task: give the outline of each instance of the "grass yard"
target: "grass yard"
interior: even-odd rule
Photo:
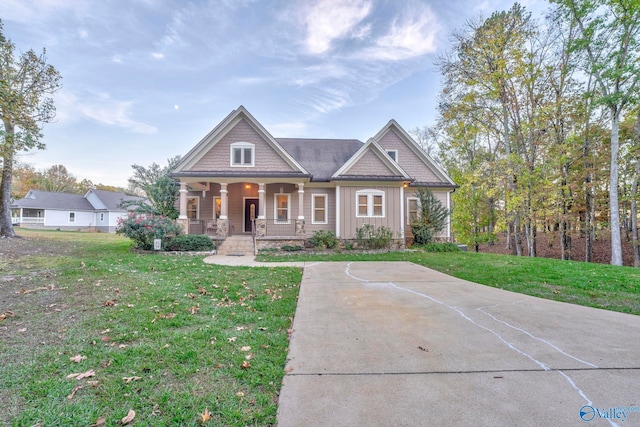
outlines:
[[[290,327],[294,315],[301,275],[300,268],[238,268],[204,265],[201,256],[140,255],[129,252],[130,243],[127,239],[108,234],[17,230],[25,239],[0,239],[0,425],[38,426],[119,425],[122,419],[135,413],[130,425],[273,425],[276,421],[277,401],[283,375]]]
[[[393,252],[369,254],[345,251],[339,254],[314,255],[310,254],[274,255],[260,255],[258,260],[265,261],[410,261],[459,278],[482,284],[528,295],[587,306],[640,315],[640,269],[636,268],[542,258],[518,257],[507,255],[483,254],[468,252],[441,252],[428,253],[420,251],[410,252]]]

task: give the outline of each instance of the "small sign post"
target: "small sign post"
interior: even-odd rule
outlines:
[[[157,251],[161,250],[161,239],[154,239],[154,250]]]

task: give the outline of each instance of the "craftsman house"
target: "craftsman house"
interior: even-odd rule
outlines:
[[[28,228],[57,229],[64,230],[114,232],[118,224],[118,219],[126,217],[135,206],[127,208],[121,206],[122,201],[129,201],[144,202],[143,197],[129,196],[124,193],[102,190],[90,189],[84,195],[76,194],[30,190],[23,199],[17,200],[11,204],[13,224]]]
[[[417,211],[417,200],[414,194],[417,187],[428,187],[446,207],[450,207],[450,193],[457,187],[452,180],[394,120],[389,121],[379,132],[365,143],[351,139],[318,139],[274,138],[243,106],[232,112],[181,159],[172,175],[180,181],[179,220],[188,233],[209,235],[222,240],[233,234],[255,235],[257,247],[268,246],[268,242],[309,238],[318,230],[330,230],[341,239],[355,239],[357,228],[367,224],[389,228],[397,239],[404,242],[408,223]],[[450,238],[450,226],[439,236],[446,241]]]

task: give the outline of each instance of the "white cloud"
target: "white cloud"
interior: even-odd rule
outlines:
[[[159,52],[152,52],[151,55],[152,58],[157,59],[163,59],[165,55],[163,53]]]
[[[137,121],[132,118],[132,113],[133,101],[124,101],[114,100],[109,94],[84,94],[80,97],[71,92],[67,91],[63,89],[57,93],[55,97],[56,113],[56,122],[63,124],[71,123],[79,118],[85,118],[98,124],[122,128],[134,133],[143,134],[153,134],[157,132],[157,127]]]
[[[323,0],[318,2],[310,9],[306,11],[305,22],[307,32],[305,42],[307,52],[311,54],[321,54],[327,52],[331,47],[334,40],[346,37],[362,37],[363,33],[363,29],[358,29],[357,26],[361,21],[369,15],[372,5],[370,1],[364,0],[345,2],[341,0]]]
[[[437,48],[436,37],[442,28],[435,14],[428,5],[408,3],[402,13],[394,19],[387,33],[377,38],[373,46],[366,48],[355,56],[362,59],[375,60],[387,60],[392,61],[405,60],[435,52]]]

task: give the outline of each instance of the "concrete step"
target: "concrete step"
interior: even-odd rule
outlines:
[[[220,255],[248,256],[252,256],[255,254],[253,242],[253,238],[250,236],[230,236],[223,242],[218,247],[216,252]]]

